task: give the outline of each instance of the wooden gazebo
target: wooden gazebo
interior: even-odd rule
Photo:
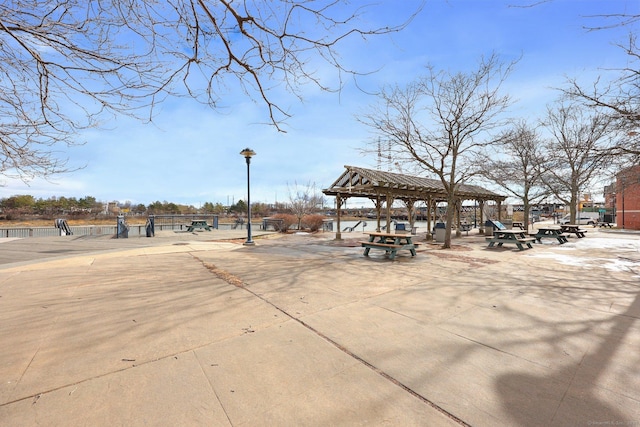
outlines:
[[[386,216],[387,230],[391,223],[391,206],[396,199],[404,202],[409,212],[413,211],[414,204],[419,201],[425,201],[428,208],[427,220],[429,229],[431,229],[431,213],[437,202],[446,200],[446,193],[441,182],[437,180],[352,166],[345,166],[346,170],[329,188],[323,190],[324,195],[336,197],[337,215],[337,228],[336,239],[341,239],[340,225],[342,204],[348,199],[354,197],[367,198],[373,201],[376,211],[378,230],[380,229],[381,212],[383,203],[386,207]],[[485,201],[495,201],[498,206],[498,221],[500,217],[500,204],[506,197],[474,185],[460,185],[456,193],[458,214],[456,216],[459,222],[459,210],[463,200],[477,200],[481,214],[480,223],[481,229],[484,222],[482,215]]]

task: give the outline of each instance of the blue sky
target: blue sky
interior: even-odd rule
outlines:
[[[293,116],[284,124],[285,134],[266,124],[268,118],[265,106],[242,93],[228,94],[223,100],[224,109],[215,111],[188,99],[170,99],[160,105],[153,124],[144,124],[122,116],[110,121],[103,128],[83,132],[78,138],[86,144],[68,149],[69,165],[83,168],[71,174],[57,176],[50,181],[36,180],[29,183],[6,179],[0,190],[0,198],[22,193],[45,198],[53,196],[79,197],[93,196],[102,201],[128,201],[147,204],[157,200],[199,206],[206,202],[227,204],[246,199],[246,164],[239,152],[248,146],[257,153],[251,164],[251,202],[288,201],[288,186],[312,184],[325,189],[342,173],[345,165],[376,167],[376,157],[363,157],[359,151],[372,137],[368,129],[355,120],[377,99],[361,91],[350,80],[340,94],[322,92],[312,86],[302,88],[303,102],[283,91],[274,95]],[[544,114],[546,104],[559,95],[553,88],[562,86],[568,76],[590,83],[606,69],[623,67],[628,59],[615,44],[625,42],[626,28],[589,32],[583,27],[603,22],[588,16],[618,13],[640,14],[640,2],[636,0],[558,0],[540,3],[534,7],[513,7],[533,4],[536,0],[428,0],[422,11],[403,32],[372,38],[365,43],[355,39],[349,40],[338,48],[346,64],[363,71],[380,70],[358,79],[358,86],[372,92],[386,84],[404,84],[423,74],[426,64],[453,71],[469,71],[475,68],[481,55],[488,55],[495,51],[505,62],[522,57],[503,89],[516,100],[510,115],[534,120]],[[377,0],[364,17],[375,25],[397,24],[421,3],[416,0]],[[336,74],[326,66],[317,70],[329,82],[335,81]]]

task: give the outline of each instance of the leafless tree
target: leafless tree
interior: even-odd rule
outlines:
[[[612,153],[626,157],[631,162],[637,161],[640,155],[640,71],[628,70],[635,75],[628,75],[605,84],[599,79],[588,89],[574,80],[570,80],[570,87],[566,89],[566,93],[574,98],[579,100],[589,107],[599,110],[604,114],[611,116],[619,130],[620,139],[616,140],[609,146],[603,148]]]
[[[309,82],[327,91],[340,89],[345,75],[357,72],[345,66],[337,50],[342,40],[353,37],[365,38],[401,30],[410,21],[394,26],[368,28],[361,16],[367,7],[349,4],[346,0],[262,0],[244,1],[222,0],[106,0],[5,0],[0,5],[0,174],[28,179],[38,176],[46,177],[69,169],[67,159],[57,154],[58,147],[77,144],[77,131],[107,122],[112,114],[126,113],[149,120],[153,118],[153,106],[170,94],[190,96],[218,109],[228,93],[241,91],[266,107],[269,122],[279,128],[288,113],[275,99],[274,89],[282,86],[295,96],[301,97],[301,86]],[[314,73],[323,63],[337,71],[338,83],[333,87]]]
[[[486,154],[480,158],[478,167],[482,176],[493,184],[497,184],[510,195],[522,200],[524,207],[524,224],[526,230],[529,226],[529,215],[531,206],[542,201],[550,193],[542,184],[541,176],[545,173],[544,165],[543,144],[541,138],[535,129],[528,125],[526,121],[522,120],[513,124],[511,128],[503,132],[499,139],[499,156],[494,153],[490,155]]]
[[[600,109],[616,119],[616,123],[620,130],[621,138],[616,141],[607,149],[626,156],[629,163],[636,163],[640,157],[640,48],[634,26],[640,21],[640,14],[613,13],[612,14],[589,16],[591,21],[596,20],[596,24],[584,26],[589,31],[599,31],[621,27],[629,27],[629,35],[625,42],[616,45],[624,51],[628,58],[626,66],[616,69],[608,70],[591,85],[580,84],[576,79],[570,79],[568,88],[564,90],[566,94],[582,101],[590,107]]]
[[[301,229],[302,218],[306,215],[312,214],[324,206],[324,197],[321,191],[319,191],[315,183],[308,183],[304,186],[299,185],[296,181],[292,186],[288,185],[289,202],[289,206],[292,212],[296,217],[298,221],[298,229]]]
[[[609,115],[586,107],[579,103],[560,100],[555,104],[548,106],[546,117],[543,122],[543,126],[548,130],[551,136],[545,145],[545,152],[544,171],[541,175],[544,185],[560,200],[570,207],[570,215],[572,223],[576,218],[576,212],[580,194],[587,189],[590,183],[606,169],[611,166],[612,158],[603,147],[611,146],[611,141],[615,140],[618,131],[615,120]]]
[[[494,53],[491,57],[481,59],[477,69],[467,73],[459,72],[454,74],[443,71],[438,72],[431,66],[427,67],[427,75],[403,88],[398,86],[382,90],[379,104],[372,107],[369,112],[360,117],[360,121],[370,127],[382,140],[389,141],[393,157],[399,162],[410,162],[418,166],[429,175],[440,179],[447,195],[447,226],[443,248],[451,247],[451,228],[453,221],[457,187],[479,172],[473,166],[474,160],[485,147],[495,141],[490,133],[503,124],[501,116],[510,104],[510,98],[500,93],[501,86],[515,63],[503,64]]]

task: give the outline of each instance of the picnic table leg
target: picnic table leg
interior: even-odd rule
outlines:
[[[389,257],[392,261],[394,259],[396,254],[396,250],[395,249],[391,249],[393,250],[388,251],[389,255]]]
[[[365,248],[364,252],[364,256],[368,256],[370,249],[368,246],[367,248]]]

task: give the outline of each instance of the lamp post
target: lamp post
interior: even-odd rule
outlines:
[[[253,245],[255,244],[252,239],[251,228],[251,213],[250,190],[250,163],[251,157],[257,154],[249,148],[246,148],[239,153],[245,157],[247,166],[247,211],[248,216],[247,229],[247,239],[244,245]]]

